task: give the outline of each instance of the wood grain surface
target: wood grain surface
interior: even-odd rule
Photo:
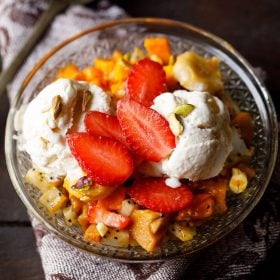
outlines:
[[[279,80],[280,74],[280,0],[274,0],[261,1],[257,0],[237,0],[233,1],[213,0],[209,1],[201,0],[151,0],[147,1],[139,0],[125,0],[121,1],[114,1],[126,10],[129,15],[139,17],[147,16],[169,18],[186,22],[207,30],[227,40],[244,55],[253,66],[259,66],[267,72],[267,85],[278,111],[280,111],[280,104],[279,100],[280,84]],[[1,141],[0,152],[0,270],[0,279],[28,279],[35,280],[44,278],[39,256],[36,251],[33,233],[24,206],[17,196],[12,186],[6,169],[3,144],[5,125],[8,108],[8,102],[6,97],[1,97],[0,124]],[[261,273],[267,269],[276,269],[272,264],[276,259],[280,260],[279,245],[268,255],[267,260],[260,269]],[[94,8],[94,3],[90,7]]]

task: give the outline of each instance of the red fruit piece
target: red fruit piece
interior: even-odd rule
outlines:
[[[101,222],[108,226],[116,228],[120,230],[127,228],[130,224],[131,223],[131,219],[127,216],[126,216],[109,211],[100,204],[98,203],[96,204],[91,204],[89,205],[88,216],[89,223],[96,223]]]
[[[123,99],[118,102],[117,111],[117,116],[122,129],[125,135],[127,142],[130,146],[138,155],[144,159],[157,162],[169,155],[175,146],[175,137],[170,130],[168,122],[159,114],[155,111],[140,104],[132,100],[127,99]]]
[[[116,116],[112,116],[105,113],[100,112],[96,111],[91,111],[86,113],[84,121],[86,129],[90,134],[98,136],[102,136],[111,138],[115,139],[119,141],[125,145],[126,144],[125,139],[125,137],[122,131],[118,120]]]
[[[141,60],[132,67],[128,76],[127,81],[126,88],[128,96],[131,98],[147,107],[151,106],[155,97],[161,93],[167,90],[166,81],[166,76],[164,71],[162,65],[147,58]]]
[[[96,137],[84,132],[76,132],[67,136],[67,141],[71,151],[81,167],[87,174],[90,177],[99,184],[104,185],[118,185],[126,181],[132,173],[134,168],[133,160],[129,152],[125,146],[118,141],[105,137]]]
[[[145,207],[151,210],[163,213],[168,213],[178,211],[185,208],[191,204],[193,199],[193,194],[186,185],[182,185],[181,187],[177,188],[173,188],[166,186],[164,178],[143,178],[136,180],[132,186],[128,188],[128,193],[131,197],[134,200],[140,205]]]

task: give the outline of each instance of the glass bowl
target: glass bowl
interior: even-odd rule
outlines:
[[[29,74],[23,83],[16,98],[13,103],[9,112],[6,129],[5,144],[7,166],[13,184],[18,194],[29,211],[53,233],[68,243],[88,252],[120,261],[131,262],[150,262],[169,259],[177,256],[191,254],[213,243],[228,233],[243,221],[260,199],[268,184],[275,162],[277,151],[277,126],[275,110],[271,99],[261,80],[256,77],[252,68],[244,58],[227,42],[207,32],[184,23],[163,19],[143,18],[124,19],[106,23],[80,33],[70,38],[52,50],[44,57],[39,62]],[[255,126],[254,143],[256,152],[253,160],[253,164],[256,170],[256,176],[251,181],[246,191],[239,195],[229,196],[228,201],[229,210],[223,216],[217,217],[199,227],[198,233],[193,240],[187,242],[169,241],[150,254],[139,247],[128,248],[120,248],[99,244],[93,245],[84,240],[82,230],[78,227],[68,227],[61,215],[51,216],[47,211],[38,201],[40,194],[38,189],[24,182],[24,177],[31,164],[29,156],[18,148],[17,138],[18,134],[14,126],[15,113],[33,98],[45,86],[55,77],[58,68],[73,62],[82,68],[89,65],[95,57],[107,57],[116,49],[126,52],[131,51],[135,46],[139,47],[143,46],[144,37],[153,35],[163,35],[169,38],[173,52],[177,54],[187,50],[192,50],[205,57],[216,56],[222,60],[221,67],[226,90],[242,110],[249,111],[253,117]]]

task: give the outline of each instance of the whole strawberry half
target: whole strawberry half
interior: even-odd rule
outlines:
[[[164,178],[141,178],[136,180],[132,186],[128,188],[128,193],[134,201],[136,201],[140,205],[145,207],[151,210],[163,213],[169,213],[178,211],[187,207],[191,204],[193,199],[193,195],[187,186],[183,184],[180,188],[173,188],[166,186]]]
[[[76,132],[67,136],[67,142],[73,155],[76,159],[81,167],[87,174],[90,177],[98,184],[112,186],[121,184],[127,180],[131,175],[134,169],[133,159],[125,146],[119,142],[113,139],[105,137],[95,137],[86,132]]]
[[[155,97],[163,92],[167,91],[166,80],[166,76],[164,71],[162,65],[147,58],[141,60],[134,65],[132,67],[128,76],[126,86],[127,95],[132,99],[142,104],[147,107],[151,106]]]
[[[148,108],[133,100],[125,98],[118,102],[117,109],[117,116],[121,127],[127,142],[134,151],[144,159],[157,162],[169,155],[175,146],[175,137],[171,131],[168,122],[158,113],[152,109]]]

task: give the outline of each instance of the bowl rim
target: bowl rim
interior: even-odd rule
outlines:
[[[44,225],[50,233],[54,234],[64,241],[80,250],[100,258],[114,261],[130,263],[148,263],[163,261],[181,256],[188,256],[209,246],[222,238],[238,226],[245,219],[260,200],[264,193],[268,185],[277,159],[278,143],[278,128],[276,111],[272,99],[267,90],[262,80],[257,77],[252,67],[249,63],[231,44],[217,36],[205,30],[183,22],[164,18],[140,17],[138,18],[128,18],[109,21],[84,30],[70,37],[51,49],[48,53],[43,56],[27,75],[23,81],[16,96],[12,102],[7,118],[5,134],[5,153],[7,169],[13,185],[17,193],[23,202],[28,211]],[[43,215],[39,214],[33,207],[21,189],[16,175],[13,169],[12,157],[10,156],[11,148],[9,143],[12,138],[12,126],[16,105],[20,98],[22,93],[33,77],[46,62],[51,57],[62,48],[79,38],[90,33],[102,30],[109,28],[128,24],[155,24],[183,28],[199,34],[213,41],[227,50],[244,68],[248,72],[247,76],[249,75],[259,89],[270,114],[270,123],[272,131],[272,156],[269,166],[269,171],[261,190],[255,196],[251,204],[247,205],[246,211],[242,211],[238,221],[237,221],[218,237],[203,245],[198,249],[191,252],[173,254],[162,258],[142,259],[137,259],[117,258],[95,253],[87,250],[79,246],[74,242],[72,237],[66,236],[44,219]]]

